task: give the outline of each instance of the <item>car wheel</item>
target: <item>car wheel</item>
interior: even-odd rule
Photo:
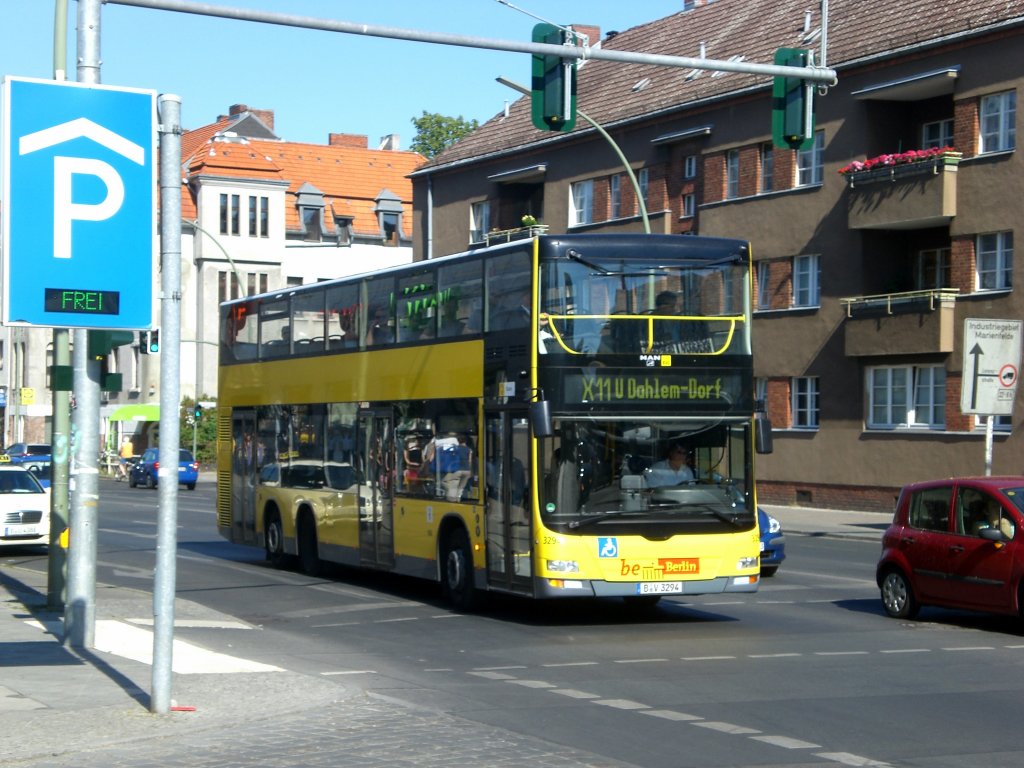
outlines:
[[[129,472],[128,479],[128,484],[131,489],[137,487],[137,482],[134,474]]]
[[[452,532],[446,540],[442,562],[442,585],[445,596],[455,609],[461,611],[470,611],[478,606],[480,598],[479,591],[475,588],[471,550],[467,534],[461,528]]]
[[[196,485],[195,483],[188,483],[187,485],[186,483],[186,488],[191,491],[195,489]]]
[[[154,489],[156,487],[157,483],[155,479],[151,473],[147,473],[145,479],[145,484],[146,488],[150,489]]]
[[[763,578],[768,578],[774,576],[778,570],[778,566],[766,566],[761,569],[760,573]]]
[[[298,525],[298,537],[299,559],[301,570],[309,576],[319,576],[322,570],[322,562],[319,557],[316,530],[310,514],[306,513],[299,518]]]
[[[909,582],[903,573],[898,570],[890,570],[884,575],[881,585],[881,597],[884,609],[888,615],[894,618],[911,619],[915,617],[920,609]]]

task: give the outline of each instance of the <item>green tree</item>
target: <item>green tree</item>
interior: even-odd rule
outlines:
[[[197,448],[196,453],[196,458],[204,469],[215,467],[216,461],[217,414],[216,408],[204,408],[197,425],[194,417],[196,400],[186,397],[182,399],[179,417],[180,441],[181,446],[190,448],[193,443],[194,427]],[[211,397],[202,394],[198,401],[214,401]]]
[[[454,117],[423,111],[422,117],[410,119],[417,131],[411,145],[411,150],[418,152],[428,158],[432,158],[477,128],[479,124],[477,120],[465,120],[462,116]]]

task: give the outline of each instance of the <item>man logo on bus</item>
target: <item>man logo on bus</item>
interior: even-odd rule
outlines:
[[[618,554],[617,539],[613,537],[598,537],[599,557],[604,558],[615,558]]]

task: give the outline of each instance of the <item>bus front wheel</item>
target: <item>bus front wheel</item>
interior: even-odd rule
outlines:
[[[442,564],[442,585],[445,596],[455,609],[461,611],[469,611],[477,606],[480,597],[474,583],[472,556],[468,537],[464,530],[458,529],[450,534],[446,541]]]
[[[282,523],[279,513],[275,510],[269,513],[265,525],[265,546],[267,559],[274,567],[281,568],[286,564],[286,557],[284,549],[284,537]]]
[[[322,562],[319,556],[316,528],[311,515],[307,513],[301,516],[298,522],[298,538],[299,560],[301,571],[310,576],[319,576],[322,571]]]

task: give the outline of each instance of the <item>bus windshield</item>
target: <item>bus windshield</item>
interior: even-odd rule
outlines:
[[[641,526],[652,535],[727,532],[752,529],[754,522],[753,500],[749,492],[751,471],[750,427],[748,422],[677,420],[614,420],[557,418],[554,438],[538,441],[540,512],[545,525],[567,533],[584,530],[590,534],[623,533]]]
[[[746,254],[716,254],[716,258],[679,260],[660,257],[658,250],[637,249],[619,256],[605,248],[591,256],[582,249],[568,248],[541,264],[541,352],[593,355],[605,353],[663,353],[721,355],[749,355],[749,269]]]

